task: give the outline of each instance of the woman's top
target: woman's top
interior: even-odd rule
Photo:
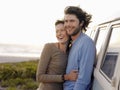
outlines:
[[[62,76],[65,72],[67,63],[67,55],[57,47],[56,47],[55,43],[49,43],[45,44],[45,45],[41,54],[41,55],[38,66],[36,77],[37,77],[37,81],[40,82],[39,89],[40,90],[63,90],[63,81]]]

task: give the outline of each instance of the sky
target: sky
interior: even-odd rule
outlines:
[[[55,29],[54,24],[57,19],[62,19],[64,16],[64,8],[67,6],[73,5],[74,6],[79,6],[84,10],[89,13],[92,14],[93,18],[92,19],[91,27],[99,23],[112,17],[120,16],[119,0],[0,0],[0,45],[1,43],[10,44],[17,44],[36,45],[42,45],[49,42],[55,42],[57,41],[55,35]]]

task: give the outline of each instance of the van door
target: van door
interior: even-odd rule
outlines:
[[[102,44],[99,52],[101,54],[98,57],[98,61],[96,69],[95,67],[94,75],[93,90],[118,90],[119,86],[120,70],[119,72],[120,66],[120,23],[116,24],[117,23],[113,23],[113,25],[112,23],[109,29],[109,31],[106,38],[105,37],[105,42]]]
[[[120,90],[120,80],[119,83],[118,90]]]

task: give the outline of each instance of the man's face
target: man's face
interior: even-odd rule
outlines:
[[[64,17],[64,22],[65,20],[64,24],[65,28],[67,31],[68,35],[75,36],[77,33],[78,35],[78,33],[80,30],[80,23],[78,18],[73,14],[66,14]]]

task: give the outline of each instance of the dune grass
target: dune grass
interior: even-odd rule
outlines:
[[[6,88],[5,90],[36,90],[38,87],[38,83],[36,81],[36,72],[38,61],[39,60],[35,60],[31,61],[20,62],[14,63],[0,63],[0,86]]]

